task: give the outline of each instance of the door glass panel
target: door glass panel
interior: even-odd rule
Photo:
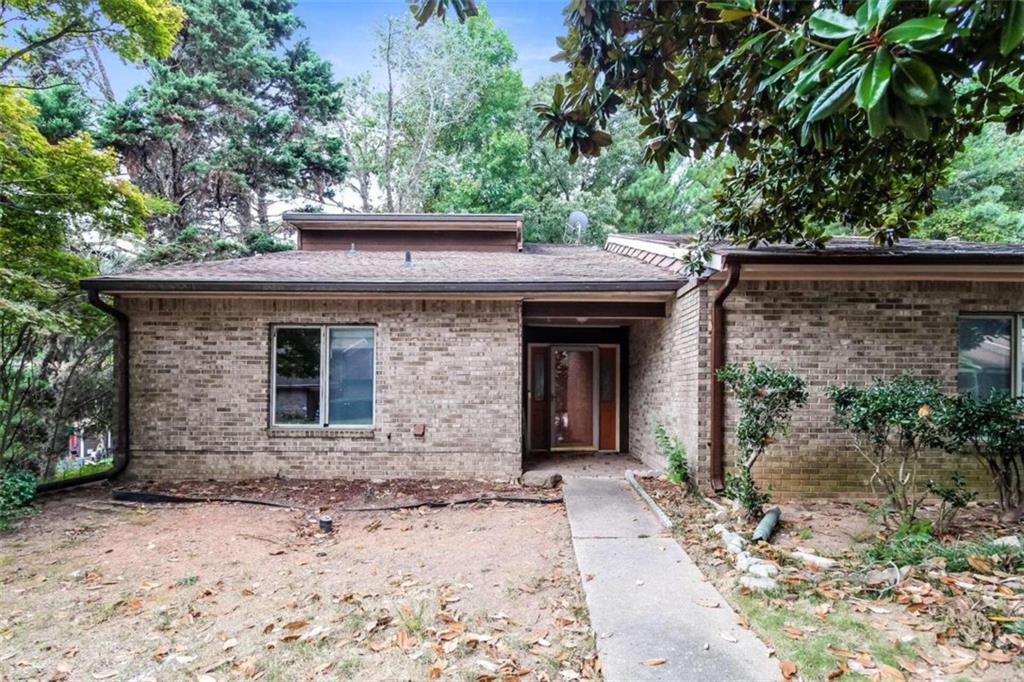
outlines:
[[[274,423],[286,425],[320,425],[320,377],[321,355],[321,330],[317,328],[278,328],[276,332]]]
[[[1011,345],[1013,317],[963,317],[959,323],[959,363],[958,386],[961,393],[969,393],[979,397],[985,397],[996,392],[1009,393],[1012,389],[1012,352]]]
[[[328,392],[330,424],[342,426],[372,426],[374,421],[373,409],[374,385],[374,330],[370,328],[338,328],[329,330],[329,379]]]
[[[583,449],[595,449],[594,385],[595,353],[589,349],[564,349],[554,348],[552,352],[552,447],[564,449],[578,448]]]
[[[535,349],[532,355],[532,366],[531,395],[533,400],[546,400],[546,395],[547,354],[543,350],[539,352]]]

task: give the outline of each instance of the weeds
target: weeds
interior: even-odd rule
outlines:
[[[865,555],[867,559],[878,562],[893,563],[898,566],[917,565],[930,558],[939,557],[945,560],[945,569],[950,572],[958,572],[975,570],[969,562],[969,557],[999,557],[1004,569],[1012,572],[1024,569],[1024,552],[996,544],[992,538],[988,537],[967,541],[944,543],[931,536],[927,522],[915,528],[898,532],[886,540],[866,548]]]

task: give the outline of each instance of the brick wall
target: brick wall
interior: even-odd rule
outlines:
[[[704,419],[704,392],[700,390],[706,371],[704,338],[707,332],[707,318],[702,312],[706,296],[706,287],[695,286],[686,290],[669,308],[669,315],[666,319],[638,321],[631,326],[629,370],[630,453],[652,468],[665,467],[665,459],[654,441],[654,422],[661,421],[670,433],[681,438],[686,448],[691,472],[698,476],[706,469],[706,461],[699,462],[700,448],[699,437]]]
[[[132,460],[129,475],[143,479],[240,478],[277,475],[309,478],[470,477],[511,477],[519,474],[521,461],[521,322],[519,302],[290,300],[151,298],[120,301],[131,320]],[[376,426],[372,431],[268,429],[271,324],[376,324]],[[426,436],[414,437],[413,424],[426,423]]]
[[[958,313],[1024,310],[1024,285],[1011,283],[947,282],[793,282],[742,282],[727,300],[727,362],[742,363],[752,360],[796,371],[809,381],[810,404],[796,413],[791,434],[778,440],[755,467],[756,479],[772,486],[777,498],[867,493],[869,469],[851,447],[851,437],[834,426],[824,389],[832,383],[868,384],[876,378],[890,378],[904,372],[937,379],[948,393],[956,392],[958,357]],[[929,458],[927,477],[945,478],[955,466],[979,483],[985,479],[971,462],[935,454]],[[733,466],[736,408],[731,397],[726,408],[726,469]],[[709,435],[700,438],[703,449]],[[710,294],[706,299],[710,311]]]

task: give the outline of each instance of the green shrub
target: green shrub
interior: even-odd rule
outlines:
[[[919,489],[918,478],[922,452],[942,444],[940,427],[933,418],[933,412],[943,406],[946,400],[935,382],[904,375],[887,382],[879,382],[867,387],[851,385],[829,387],[828,392],[833,408],[835,422],[853,434],[856,451],[874,468],[869,483],[874,491],[880,483],[887,498],[899,515],[901,525],[908,525],[916,518],[917,512],[927,493]]]
[[[793,408],[805,405],[808,397],[805,381],[797,374],[751,363],[744,367],[728,365],[718,371],[717,378],[736,394],[740,413],[736,431],[738,449],[737,474],[726,479],[726,492],[728,496],[744,505],[751,517],[759,516],[769,496],[759,490],[752,476],[752,467],[778,434],[788,431]]]
[[[24,513],[26,508],[35,496],[36,488],[36,478],[34,474],[24,471],[8,471],[0,475],[0,530],[5,530]]]
[[[970,456],[985,465],[997,489],[1000,507],[1004,513],[1019,516],[1024,509],[1024,398],[1015,398],[998,393],[986,398],[979,398],[966,394],[949,399],[936,411],[935,418],[941,432],[943,448],[952,453]]]
[[[950,483],[943,485],[929,480],[928,491],[940,499],[940,505],[935,524],[936,532],[941,535],[948,532],[958,512],[977,498],[977,492],[968,491],[966,480],[960,472],[953,472]]]
[[[658,447],[667,460],[667,474],[670,481],[679,484],[684,484],[689,482],[688,464],[685,447],[677,436],[670,434],[661,422],[655,422],[655,440]]]

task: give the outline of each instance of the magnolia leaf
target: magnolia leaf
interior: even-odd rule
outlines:
[[[1003,27],[1000,44],[1000,51],[1003,56],[1007,56],[1021,44],[1024,39],[1024,0],[1011,0],[1007,4],[1009,5],[1007,19]]]
[[[820,37],[831,39],[841,39],[855,35],[859,29],[857,20],[838,11],[829,9],[821,9],[812,14],[809,20],[809,27],[814,34]]]
[[[821,93],[811,106],[807,118],[807,122],[812,123],[822,120],[841,110],[852,101],[855,87],[864,67],[837,79]]]
[[[922,17],[908,20],[883,33],[884,40],[889,43],[903,44],[915,41],[931,39],[942,35],[946,27],[946,20],[940,17]]]
[[[749,11],[741,9],[724,9],[719,12],[719,19],[724,22],[730,22],[742,20],[751,16]]]
[[[857,105],[866,110],[871,109],[885,93],[890,80],[893,60],[889,50],[883,47],[876,50],[871,62],[865,69],[858,84],[856,99]]]
[[[927,140],[930,136],[930,129],[927,118],[922,109],[904,104],[897,99],[898,106],[891,108],[890,117],[893,123],[902,130],[907,137],[917,140]]]
[[[871,29],[883,22],[889,12],[895,4],[896,0],[869,0],[864,5],[866,8],[866,28]]]
[[[931,105],[939,99],[939,90],[937,77],[932,69],[927,63],[920,59],[912,57],[904,57],[896,60],[896,70],[892,81],[893,89],[899,97],[909,104],[917,107]]]

